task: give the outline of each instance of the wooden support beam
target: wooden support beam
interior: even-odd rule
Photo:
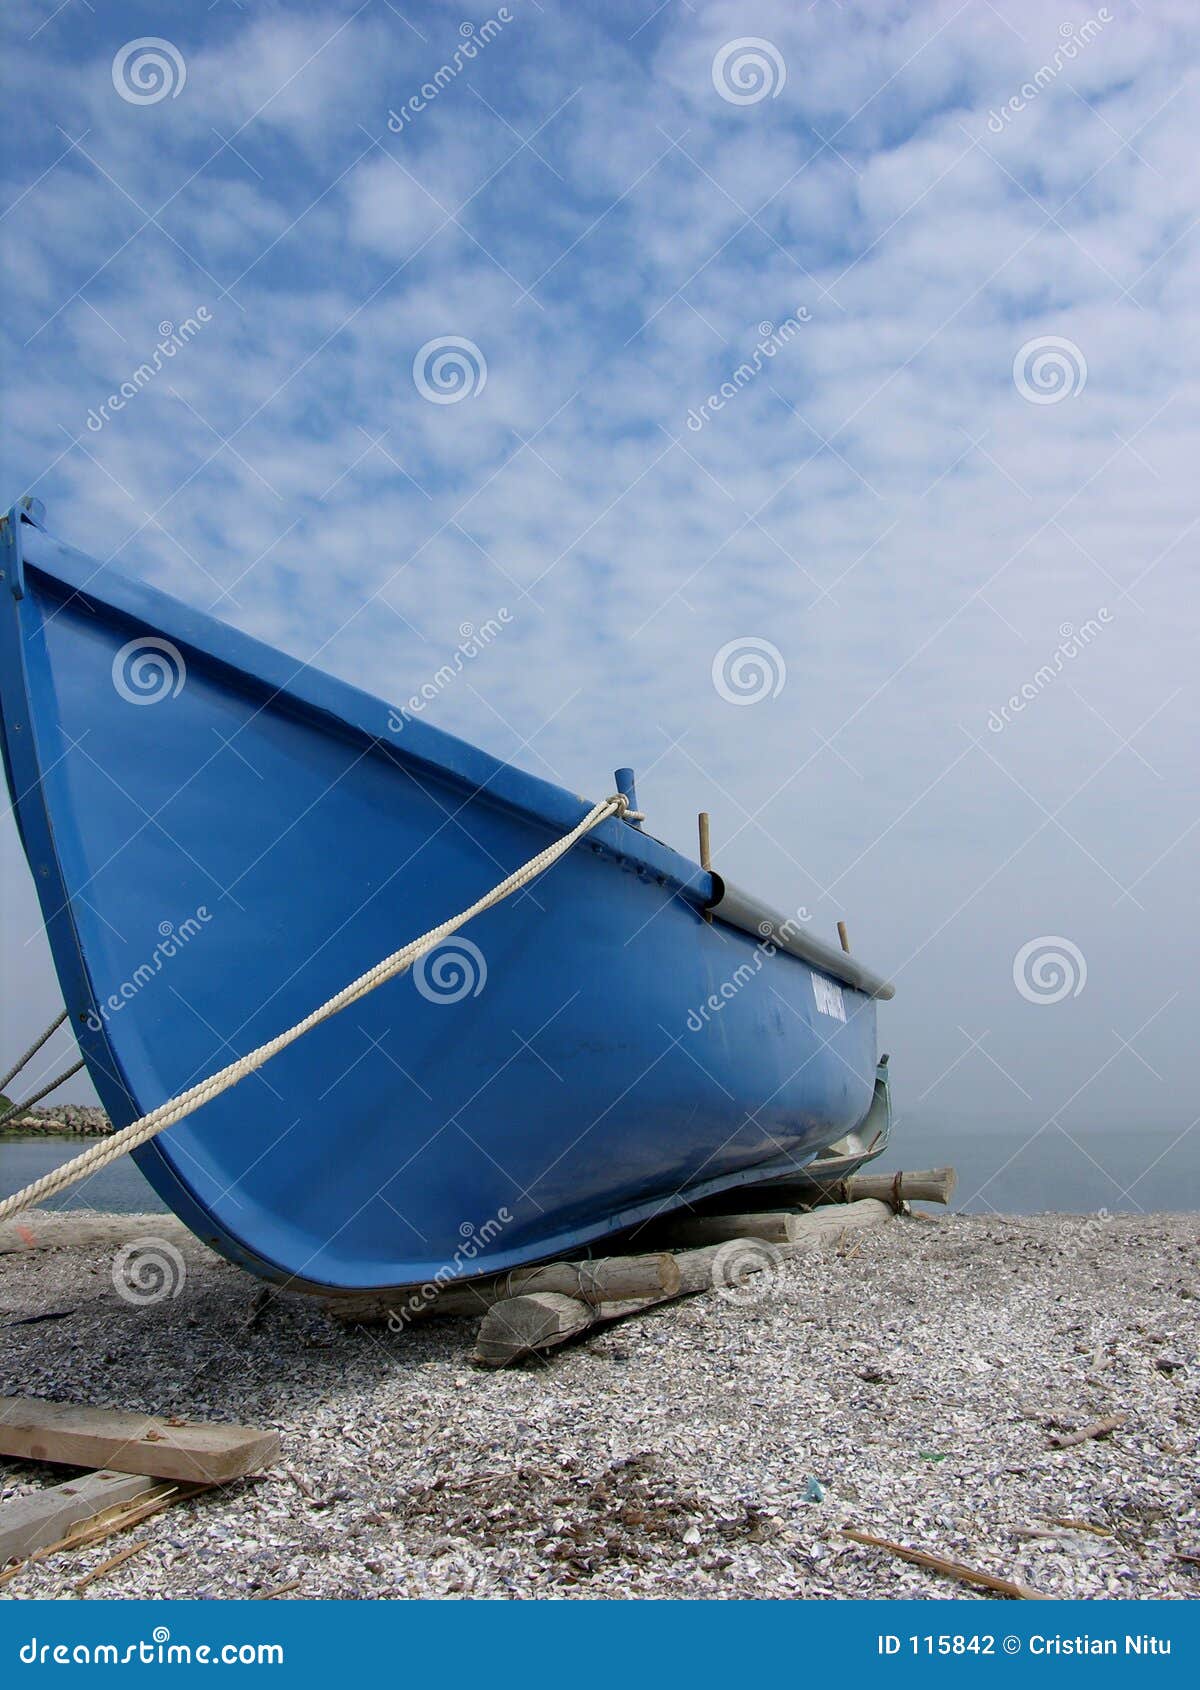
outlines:
[[[597,1315],[594,1308],[572,1297],[553,1293],[533,1293],[511,1297],[496,1303],[485,1315],[477,1337],[474,1359],[484,1365],[505,1365],[532,1353],[560,1345],[595,1322]]]
[[[786,1211],[725,1215],[695,1215],[668,1218],[654,1227],[654,1241],[681,1248],[721,1245],[739,1239],[752,1239],[775,1245],[811,1246],[831,1236],[879,1225],[892,1214],[891,1206],[872,1197],[815,1208],[803,1214]]]
[[[326,1299],[326,1309],[335,1319],[352,1325],[388,1321],[393,1325],[431,1316],[477,1316],[503,1300],[542,1293],[569,1296],[591,1305],[664,1294],[675,1295],[679,1288],[679,1270],[672,1255],[662,1252],[587,1261],[548,1263],[466,1283],[421,1287],[389,1293],[373,1293]]]
[[[146,1415],[32,1398],[0,1397],[0,1455],[93,1468],[103,1468],[201,1484],[216,1484],[264,1470],[279,1458],[279,1434],[272,1430],[215,1423],[175,1421]]]
[[[38,1549],[64,1538],[70,1529],[116,1506],[148,1497],[161,1488],[160,1482],[150,1477],[105,1469],[0,1502],[0,1567],[14,1559],[24,1559]]]
[[[499,1367],[565,1343],[590,1327],[642,1312],[678,1297],[745,1283],[757,1273],[770,1270],[804,1252],[886,1223],[894,1216],[890,1206],[881,1202],[866,1200],[785,1218],[794,1225],[793,1235],[779,1245],[761,1237],[724,1239],[676,1255],[677,1288],[632,1298],[588,1304],[575,1297],[551,1293],[532,1293],[497,1301],[481,1323],[473,1359],[481,1365]]]

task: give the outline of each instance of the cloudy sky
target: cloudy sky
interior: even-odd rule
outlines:
[[[997,1123],[1071,1138],[1103,1164],[1105,1130],[1192,1125],[1195,992],[1197,418],[1194,8],[1164,0],[1066,8],[1013,0],[877,5],[514,1],[491,10],[407,0],[134,4],[9,0],[4,211],[5,501],[32,490],[59,536],[386,698],[407,698],[454,652],[462,628],[508,612],[502,636],[429,706],[429,719],[570,788],[602,797],[618,764],[634,764],[650,829],[690,852],[698,808],[711,811],[716,866],[828,938],[844,916],[856,950],[898,984],[880,1018],[903,1117],[983,1132]],[[58,1009],[57,990],[12,821],[4,821],[4,1052],[18,1050]],[[189,343],[118,412],[101,408],[174,327],[192,320]]]

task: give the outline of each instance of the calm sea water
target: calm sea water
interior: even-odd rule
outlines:
[[[124,1156],[82,1183],[59,1194],[47,1204],[48,1208],[85,1208],[113,1212],[163,1212],[165,1206],[145,1180],[130,1157]],[[0,1137],[0,1197],[10,1195],[101,1140],[92,1138],[35,1136],[27,1138]]]
[[[1200,1126],[1194,1129],[1097,1132],[1071,1140],[1054,1127],[1035,1136],[1005,1128],[967,1133],[902,1123],[895,1131],[893,1145],[876,1166],[884,1170],[954,1165],[960,1178],[953,1207],[971,1212],[1030,1213],[1054,1210],[1066,1212],[1200,1210]],[[125,1157],[51,1201],[50,1207],[84,1207],[117,1212],[159,1212],[165,1208],[129,1157]],[[37,1137],[25,1139],[0,1138],[0,1197],[7,1196],[78,1153],[94,1139]]]

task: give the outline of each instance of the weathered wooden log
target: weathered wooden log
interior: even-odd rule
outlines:
[[[817,1203],[847,1203],[866,1198],[874,1198],[890,1203],[894,1208],[905,1202],[950,1203],[957,1183],[957,1173],[952,1167],[925,1171],[886,1173],[861,1173],[842,1178],[823,1180],[817,1172],[811,1171],[786,1182],[757,1188],[748,1200],[758,1200],[773,1210],[807,1207]]]
[[[117,1214],[82,1210],[64,1212],[31,1209],[16,1220],[0,1223],[0,1255],[47,1249],[74,1248],[114,1249],[147,1237],[164,1238],[179,1245],[199,1243],[188,1228],[172,1214]]]
[[[853,1204],[837,1205],[800,1216],[788,1216],[794,1235],[779,1245],[764,1237],[725,1239],[676,1255],[677,1286],[634,1298],[603,1300],[590,1305],[577,1298],[551,1293],[532,1293],[496,1301],[481,1323],[473,1359],[481,1365],[499,1367],[559,1345],[591,1327],[642,1312],[682,1296],[750,1284],[758,1273],[773,1273],[784,1262],[853,1233],[875,1228],[892,1219],[894,1211],[888,1204],[867,1198]]]
[[[644,1232],[637,1235],[640,1242],[644,1237],[663,1247],[674,1250],[688,1250],[743,1239],[754,1239],[775,1244],[789,1243],[788,1222],[797,1219],[795,1215],[782,1212],[762,1212],[713,1215],[693,1214],[666,1217],[649,1225]]]
[[[499,1302],[523,1295],[544,1293],[570,1296],[588,1305],[678,1294],[681,1277],[674,1256],[660,1252],[633,1256],[604,1258],[595,1261],[547,1263],[464,1284],[430,1285],[390,1294],[371,1293],[327,1300],[326,1308],[335,1319],[352,1325],[386,1321],[394,1326],[430,1316],[476,1316]]]
[[[714,1246],[737,1240],[756,1240],[774,1245],[804,1245],[828,1235],[878,1225],[892,1214],[891,1204],[885,1202],[886,1215],[881,1217],[876,1207],[877,1199],[865,1198],[850,1202],[840,1202],[799,1214],[791,1212],[771,1212],[729,1215],[694,1215],[670,1218],[654,1225],[653,1240],[667,1245],[686,1248]]]
[[[498,1366],[507,1364],[531,1353],[559,1345],[592,1325],[596,1319],[596,1308],[569,1296],[544,1292],[514,1296],[495,1303],[485,1315],[477,1336],[474,1360],[483,1365]]]

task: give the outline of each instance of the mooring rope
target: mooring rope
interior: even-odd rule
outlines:
[[[91,1174],[144,1143],[240,1082],[308,1031],[408,969],[424,954],[478,915],[509,897],[547,870],[581,838],[610,816],[626,816],[630,811],[629,801],[619,793],[594,806],[575,828],[534,857],[463,912],[437,926],[378,963],[286,1031],[171,1099],[101,1142],[0,1202],[0,1222]]]
[[[81,1058],[44,1085],[29,1098],[9,1106],[0,1116],[0,1126],[4,1125],[11,1117],[22,1115],[61,1085],[84,1066],[84,1060]]]
[[[61,1013],[28,1049],[0,1080],[0,1095],[4,1092],[7,1086],[63,1023],[68,1015],[65,1009]]]

